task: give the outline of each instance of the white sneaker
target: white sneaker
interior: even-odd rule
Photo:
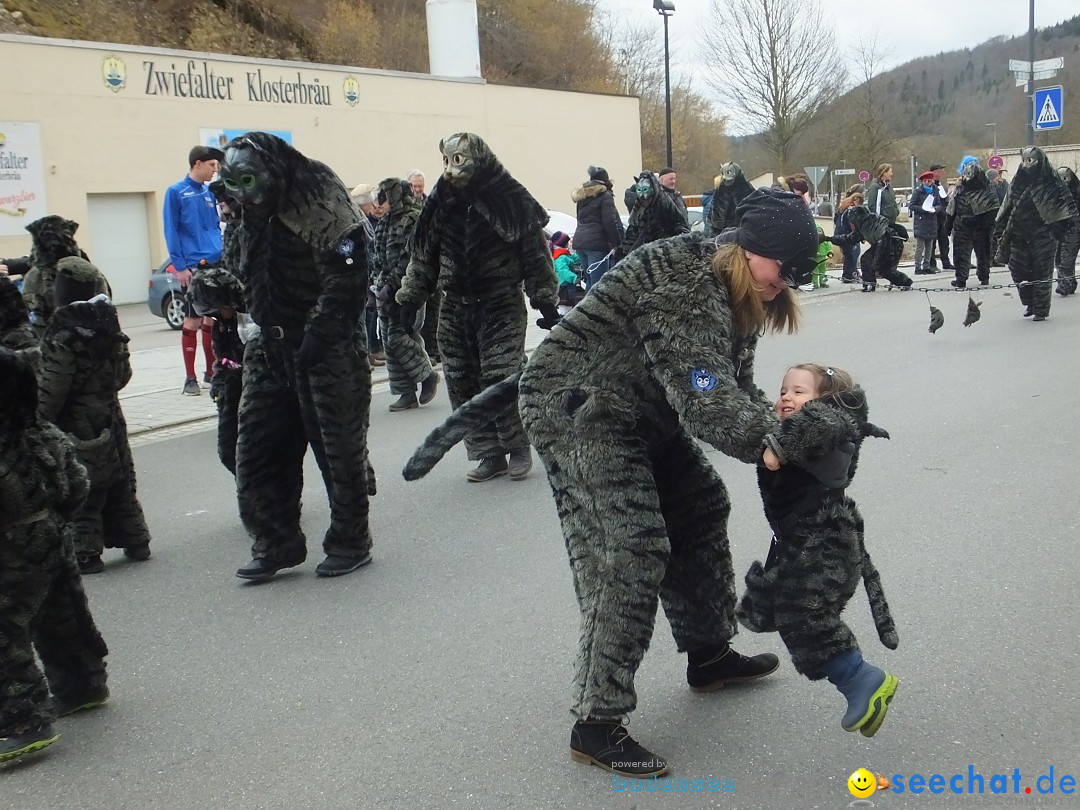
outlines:
[[[814,287],[812,283],[807,283],[809,284],[800,285],[799,288],[802,291],[813,291]]]

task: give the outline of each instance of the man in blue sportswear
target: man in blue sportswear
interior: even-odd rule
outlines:
[[[192,148],[189,154],[189,172],[186,177],[168,188],[165,194],[163,210],[164,230],[172,270],[181,286],[185,304],[185,316],[181,333],[181,339],[186,375],[183,394],[200,395],[201,390],[195,371],[195,359],[197,351],[197,335],[201,327],[206,365],[205,381],[209,383],[214,359],[212,344],[212,318],[198,318],[188,299],[187,292],[193,273],[198,271],[200,264],[215,265],[221,261],[222,239],[215,197],[205,186],[216,175],[223,152],[214,148],[200,145]]]

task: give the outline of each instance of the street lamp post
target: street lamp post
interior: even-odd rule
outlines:
[[[996,127],[997,123],[995,122],[993,123],[987,123],[986,126],[993,128],[993,150],[992,154],[996,155],[997,153],[996,131]]]
[[[665,72],[665,102],[666,124],[666,148],[667,166],[672,166],[673,162],[672,147],[671,122],[670,68],[668,25],[668,18],[673,15],[675,10],[674,3],[669,0],[653,0],[653,7],[664,19]]]

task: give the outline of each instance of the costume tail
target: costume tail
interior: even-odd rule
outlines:
[[[473,430],[493,420],[509,408],[515,406],[518,395],[518,383],[522,372],[517,373],[489,387],[454,411],[446,421],[429,434],[407,463],[403,471],[404,478],[410,481],[422,478],[440,461],[447,452]]]
[[[883,589],[880,576],[869,555],[864,548],[862,562],[863,580],[870,604],[872,616],[881,642],[889,649],[896,649],[898,645],[898,635]]]

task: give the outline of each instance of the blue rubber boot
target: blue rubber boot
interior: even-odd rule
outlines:
[[[855,675],[847,683],[837,684],[840,694],[847,698],[848,708],[839,724],[844,727],[844,731],[860,731],[864,737],[873,737],[885,721],[885,717],[900,682],[895,676],[881,670],[874,666],[863,661]]]

